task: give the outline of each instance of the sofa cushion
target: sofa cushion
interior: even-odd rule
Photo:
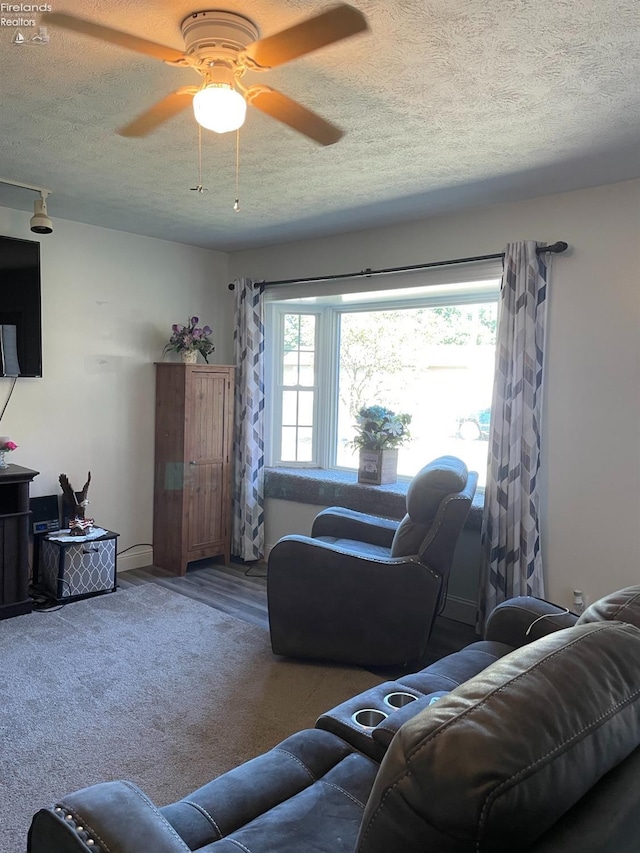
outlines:
[[[488,641],[479,641],[469,645],[461,650],[441,658],[419,672],[401,676],[397,680],[399,689],[408,688],[424,695],[443,690],[449,691],[459,686],[513,650],[512,646],[500,643]]]
[[[631,586],[610,594],[600,599],[587,608],[579,618],[576,624],[587,624],[595,622],[615,620],[632,624],[640,628],[640,585]]]
[[[378,768],[377,763],[359,754],[341,739],[328,732],[313,729],[296,733],[269,751],[223,774],[178,802],[162,808],[160,812],[192,850],[213,850],[264,849],[254,845],[256,835],[264,834],[264,843],[272,845],[269,849],[295,850],[296,834],[291,832],[291,822],[300,822],[301,814],[309,817],[305,832],[322,840],[308,850],[352,851],[363,808]],[[341,846],[335,833],[350,838],[350,846]],[[288,833],[291,837],[292,848],[283,842]],[[334,829],[329,823],[335,818]]]
[[[526,849],[594,786],[600,778],[632,752],[640,739],[640,630],[628,624],[609,622],[568,628],[516,649],[406,723],[396,735],[384,759],[367,806],[356,850],[360,853],[380,853],[394,849],[414,853],[432,849],[444,853],[502,853]]]
[[[468,476],[467,466],[458,458],[451,456],[440,456],[422,468],[414,477],[409,486],[406,499],[407,513],[395,533],[391,548],[391,554],[395,557],[407,556],[417,553],[435,518],[442,500],[450,494],[459,492],[466,487]]]

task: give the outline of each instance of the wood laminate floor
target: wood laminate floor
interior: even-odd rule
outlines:
[[[191,564],[185,576],[175,576],[162,569],[153,566],[125,571],[118,576],[119,586],[123,588],[148,583],[158,584],[242,620],[268,629],[268,620],[266,590],[266,565],[262,564],[235,566],[228,567],[208,560]]]
[[[185,576],[176,576],[154,566],[130,570],[119,574],[118,579],[119,587],[124,588],[149,583],[155,583],[198,601],[243,621],[268,629],[268,619],[266,585],[266,564],[235,564],[227,566],[208,560],[191,564]],[[367,667],[383,677],[395,678],[409,671],[414,671],[462,648],[478,639],[472,626],[439,616],[436,621],[426,655],[422,661],[408,668],[396,667]]]

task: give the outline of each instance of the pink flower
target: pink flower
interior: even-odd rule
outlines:
[[[14,442],[10,440],[6,442],[5,442],[3,446],[0,448],[4,451],[12,451],[16,449],[17,449],[18,445]]]

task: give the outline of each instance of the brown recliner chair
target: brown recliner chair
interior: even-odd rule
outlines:
[[[270,633],[274,654],[368,665],[405,664],[423,658],[435,619],[444,607],[448,578],[457,542],[467,518],[477,485],[477,474],[456,457],[442,456],[429,463],[413,478],[407,493],[407,514],[401,522],[381,518],[334,506],[319,513],[313,524],[311,537],[290,535],[279,540],[269,555],[267,581]]]

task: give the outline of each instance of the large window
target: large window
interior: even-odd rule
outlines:
[[[317,319],[315,315],[290,312],[282,312],[280,318],[282,322],[281,335],[282,352],[281,357],[281,382],[278,393],[281,409],[278,420],[280,431],[280,441],[279,456],[281,460],[310,463],[313,459],[313,436],[316,417],[314,405],[317,395],[315,363]]]
[[[268,369],[267,374],[268,465],[357,469],[357,453],[351,448],[356,413],[361,407],[377,404],[411,415],[411,440],[399,450],[398,474],[409,477],[430,460],[445,453],[461,457],[485,482],[491,397],[494,371],[499,271],[495,266],[479,280],[462,279],[416,287],[355,293],[288,297],[285,290],[269,300],[267,318]]]

